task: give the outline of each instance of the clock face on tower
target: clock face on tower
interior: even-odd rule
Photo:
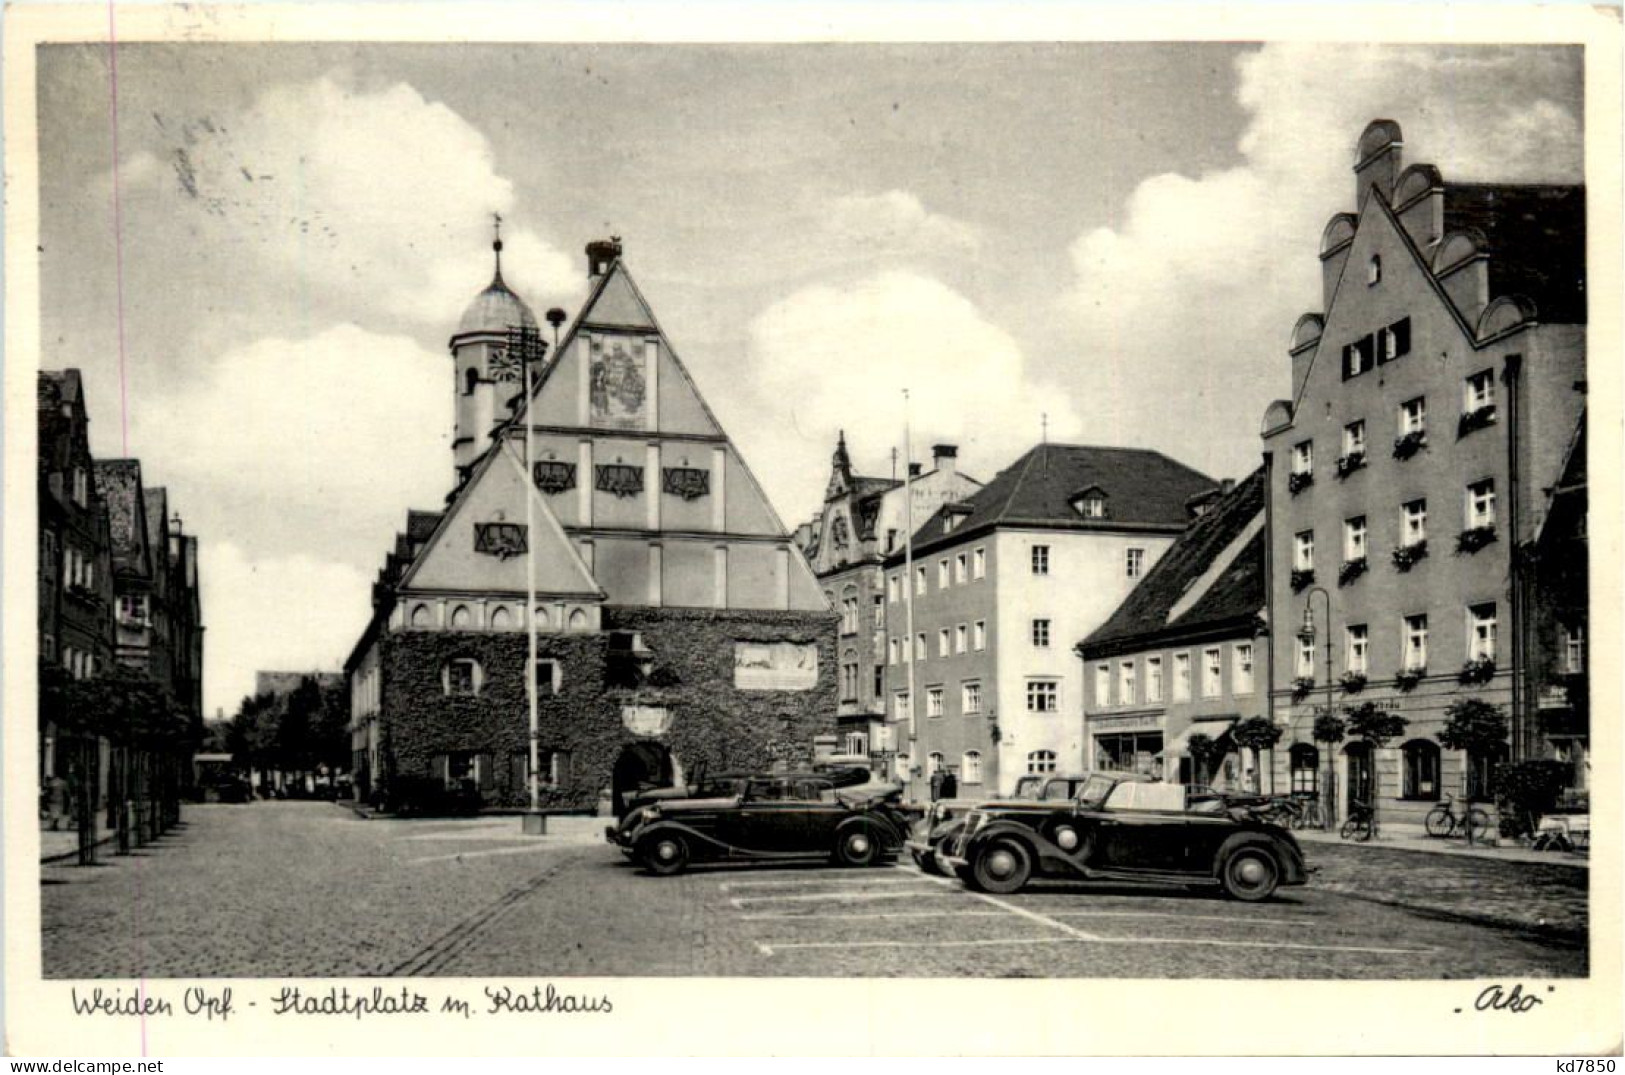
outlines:
[[[506,348],[492,348],[489,361],[490,379],[496,382],[518,382],[520,378],[520,360],[517,354]]]

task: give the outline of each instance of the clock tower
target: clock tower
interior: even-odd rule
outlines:
[[[495,267],[492,282],[474,298],[461,317],[456,333],[450,338],[449,346],[454,362],[455,427],[452,447],[459,480],[486,449],[491,432],[513,414],[510,403],[522,394],[523,361],[512,344],[521,333],[535,334],[539,325],[527,304],[508,288],[502,277],[500,260],[503,246],[499,233],[493,244]]]

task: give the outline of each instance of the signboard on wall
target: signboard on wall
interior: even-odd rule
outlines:
[[[654,737],[664,735],[670,726],[670,710],[664,707],[630,705],[622,707],[622,716],[623,726],[635,735]]]
[[[805,643],[777,642],[735,642],[734,683],[738,690],[809,690],[816,686],[818,675],[817,645]]]

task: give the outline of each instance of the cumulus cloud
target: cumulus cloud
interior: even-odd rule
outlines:
[[[407,506],[436,508],[453,482],[450,436],[453,375],[448,357],[428,352],[410,338],[372,334],[352,325],[338,325],[306,338],[263,338],[222,354],[178,389],[131,412],[131,441],[139,445],[148,484],[170,483],[189,530],[201,534],[204,545],[228,534],[252,557],[291,547],[315,551],[328,560],[352,565],[380,563],[388,540],[402,524]],[[313,603],[330,601],[311,579],[290,574],[283,584]],[[211,581],[210,613],[242,604],[239,596]]]
[[[906,191],[895,189],[879,194],[853,194],[840,196],[830,200],[824,237],[845,252],[871,250],[897,256],[954,256],[975,254],[980,246],[980,235],[977,228],[948,216],[928,211],[918,196]]]
[[[1343,46],[1271,45],[1239,59],[1237,99],[1249,114],[1237,166],[1193,176],[1162,173],[1139,184],[1116,225],[1080,235],[1069,250],[1076,277],[1066,301],[1097,361],[1078,364],[1067,383],[1088,424],[1104,420],[1151,432],[1155,444],[1198,468],[1235,474],[1256,465],[1256,426],[1265,404],[1289,391],[1286,338],[1299,313],[1321,308],[1317,246],[1323,225],[1336,212],[1354,210],[1354,144],[1372,118],[1393,118],[1403,127],[1406,161],[1434,163],[1448,179],[1577,182],[1582,172],[1577,67],[1560,52]]]
[[[370,577],[354,567],[308,555],[254,556],[232,542],[200,541],[200,581],[207,604],[205,658],[205,712],[212,719],[217,708],[231,716],[240,700],[253,692],[255,670],[337,671],[363,628],[369,611]],[[230,594],[230,600],[209,600],[213,596]]]
[[[490,211],[508,213],[514,202],[513,183],[498,173],[487,137],[456,113],[404,83],[361,89],[340,73],[310,81],[268,89],[240,114],[153,114],[143,147],[123,159],[117,177],[130,248],[139,256],[141,233],[153,229],[191,235],[198,257],[219,249],[262,276],[294,285],[313,302],[335,301],[357,318],[384,318],[439,327],[469,300],[471,283],[489,278]],[[505,276],[517,289],[555,301],[578,297],[585,285],[574,262],[530,228],[515,224],[506,228]],[[238,288],[233,300],[252,303],[256,294]]]
[[[932,277],[898,269],[875,274],[849,285],[805,287],[768,308],[750,326],[750,355],[764,420],[729,424],[744,453],[788,523],[804,518],[819,504],[826,473],[807,461],[828,458],[837,430],[844,427],[861,469],[888,475],[890,448],[901,447],[904,418],[902,390],[910,389],[916,459],[929,459],[929,444],[942,440],[961,445],[960,466],[985,481],[1039,439],[1045,412],[1053,439],[1077,437],[1082,428],[1070,404],[1049,386],[1031,381],[1021,349],[1006,331],[990,321],[970,300]]]

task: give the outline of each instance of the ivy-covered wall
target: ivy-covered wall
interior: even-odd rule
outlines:
[[[656,739],[671,749],[683,771],[766,768],[776,761],[810,761],[814,736],[834,732],[836,707],[836,617],[827,613],[605,607],[601,633],[539,635],[537,656],[563,665],[558,695],[539,700],[539,724],[543,751],[568,751],[570,761],[557,786],[543,786],[543,808],[592,809],[610,784],[613,765],[623,746],[644,738],[623,726],[622,708],[631,705],[667,708],[670,726]],[[386,798],[391,781],[402,776],[432,777],[435,755],[464,751],[488,754],[494,765],[484,797],[489,805],[519,806],[528,801],[527,790],[510,765],[511,756],[528,751],[528,711],[524,677],[528,641],[523,633],[404,631],[381,638],[381,769],[374,792]],[[782,641],[818,645],[818,678],[810,690],[740,690],[734,687],[734,643]],[[606,686],[611,632],[636,632],[650,657],[644,684],[638,687]],[[483,675],[477,696],[447,696],[442,669],[458,657],[478,660]]]

